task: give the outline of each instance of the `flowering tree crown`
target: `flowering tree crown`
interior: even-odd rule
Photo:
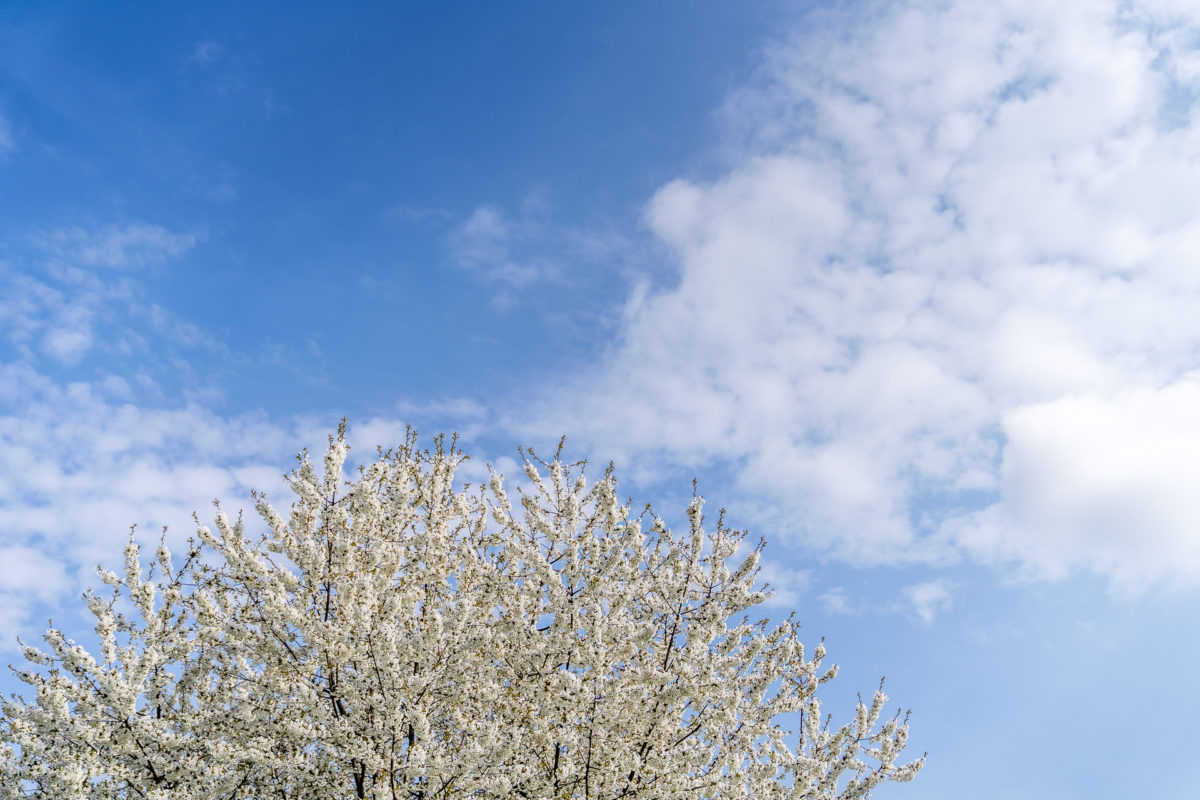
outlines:
[[[330,441],[321,476],[305,455],[288,480],[296,498],[286,519],[259,494],[253,499],[267,531],[255,540],[217,507],[215,531],[201,525],[181,560],[161,545],[148,565],[131,538],[120,573],[98,570],[110,592],[85,594],[100,644],[94,654],[51,627],[44,650],[24,647],[28,668],[16,671],[35,696],[3,700],[0,794],[3,798],[244,799],[639,798],[859,798],[883,781],[910,781],[924,762],[896,763],[907,738],[906,719],[881,719],[884,694],[858,706],[854,721],[834,730],[821,715],[816,689],[834,677],[822,643],[807,653],[791,618],[775,626],[744,615],[766,596],[756,585],[761,544],[746,548],[744,532],[706,526],[699,496],[688,506],[688,531],[677,535],[648,509],[637,516],[619,500],[612,470],[589,484],[581,465],[524,454],[527,485],[514,501],[495,472],[484,487],[456,487],[455,472],[464,457],[451,440],[421,451],[413,435],[345,482],[344,426]],[[795,735],[780,727],[784,714],[798,723]]]

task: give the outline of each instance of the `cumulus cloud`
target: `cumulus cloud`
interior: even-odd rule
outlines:
[[[661,188],[646,207],[645,224],[671,251],[678,271],[674,284],[632,296],[615,346],[600,367],[584,371],[525,421],[528,430],[567,430],[617,458],[732,463],[745,492],[768,510],[759,522],[808,546],[861,564],[974,559],[1014,562],[1041,576],[1078,568],[1105,575],[1118,585],[1200,581],[1200,492],[1195,492],[1200,435],[1188,403],[1200,387],[1194,368],[1200,336],[1200,193],[1200,125],[1190,99],[1200,93],[1199,16],[1183,4],[1009,0],[985,5],[914,0],[817,10],[769,54],[756,81],[730,98],[726,170],[707,179],[678,179]]]
[[[1078,566],[1089,566],[1114,577],[1115,588],[1127,593],[1143,590],[1165,581],[1182,585],[1200,582],[1200,449],[1200,376],[1190,375],[1163,386],[1135,386],[1103,397],[1095,394],[1071,395],[1015,408],[1003,416],[1007,440],[1001,470],[1004,501],[961,521],[957,533],[963,545],[983,555],[1023,559],[1039,574],[1057,577]]]

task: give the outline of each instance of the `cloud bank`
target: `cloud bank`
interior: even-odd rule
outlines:
[[[1200,582],[1200,314],[1200,161],[1200,129],[1192,100],[1200,94],[1199,17],[1183,4],[1005,0],[987,5],[937,2],[880,3],[815,12],[769,54],[757,80],[728,102],[727,169],[710,178],[671,181],[648,204],[644,221],[673,257],[678,276],[671,286],[640,289],[628,303],[619,338],[601,366],[582,372],[564,392],[537,409],[526,430],[569,430],[618,457],[689,464],[717,460],[735,466],[743,492],[761,498],[765,518],[809,547],[859,563],[943,562],[964,557],[1017,564],[1031,577],[1089,570],[1125,589]]]

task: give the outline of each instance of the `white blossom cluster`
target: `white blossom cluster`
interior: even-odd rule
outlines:
[[[256,541],[217,508],[215,531],[201,526],[182,560],[160,546],[148,565],[131,539],[121,573],[99,572],[110,593],[86,595],[100,643],[95,655],[51,628],[45,650],[25,647],[28,668],[17,672],[36,694],[3,700],[0,798],[246,800],[506,798],[552,799],[859,798],[883,781],[910,781],[924,761],[897,764],[908,728],[898,716],[879,723],[885,697],[880,691],[846,726],[832,730],[821,714],[816,688],[834,677],[822,644],[807,654],[791,618],[775,627],[744,615],[766,595],[755,587],[761,544],[737,565],[730,565],[746,534],[725,528],[705,529],[700,497],[688,507],[689,531],[676,535],[648,510],[636,515],[619,500],[611,470],[589,485],[580,466],[525,457],[529,486],[514,501],[494,472],[488,486],[455,488],[455,470],[464,457],[452,442],[421,451],[412,436],[349,481],[342,480],[347,447],[342,436],[331,437],[322,476],[305,456],[289,480],[297,498],[287,519],[256,495],[267,532]],[[800,720],[795,734],[782,729],[780,715]]]

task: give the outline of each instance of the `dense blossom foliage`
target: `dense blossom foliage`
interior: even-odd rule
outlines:
[[[883,780],[911,780],[923,762],[896,763],[908,731],[899,716],[880,721],[884,694],[859,705],[854,721],[833,730],[821,715],[816,688],[834,677],[822,644],[806,653],[791,619],[773,627],[744,613],[765,598],[756,583],[760,550],[723,523],[707,531],[699,496],[688,507],[689,530],[673,534],[649,509],[638,515],[619,500],[611,470],[589,485],[580,466],[526,456],[527,486],[514,501],[494,472],[486,487],[456,487],[455,470],[464,457],[451,442],[420,451],[413,437],[343,481],[347,447],[341,434],[331,438],[321,476],[305,456],[289,481],[297,498],[286,520],[259,495],[254,498],[267,532],[257,540],[217,508],[215,532],[201,525],[181,560],[161,545],[148,565],[131,539],[121,573],[99,570],[111,592],[86,595],[99,643],[96,655],[51,628],[44,637],[49,649],[24,648],[29,667],[17,672],[36,695],[3,701],[2,797],[196,799],[437,798],[861,798]]]

